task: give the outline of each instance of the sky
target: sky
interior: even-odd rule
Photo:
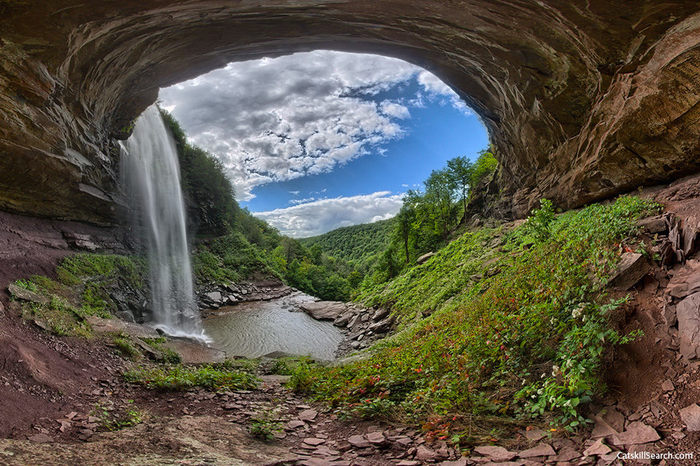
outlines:
[[[403,194],[409,189],[417,188],[433,169],[442,168],[447,160],[460,155],[472,158],[488,144],[487,132],[478,118],[451,89],[430,72],[401,60],[381,56],[328,51],[315,51],[287,56],[233,63],[189,81],[161,90],[158,101],[182,124],[190,142],[207,150],[222,161],[241,205],[291,237],[313,236],[339,227],[389,218],[398,212]]]

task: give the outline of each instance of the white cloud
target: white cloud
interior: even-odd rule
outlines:
[[[254,215],[266,221],[280,230],[283,234],[299,238],[321,234],[339,227],[371,222],[390,218],[397,214],[402,204],[403,194],[393,194],[388,191],[381,191],[370,194],[318,200],[285,208],[276,209],[271,211],[254,213]]]
[[[405,132],[400,123],[411,116],[409,108],[433,97],[464,105],[456,94],[430,73],[401,60],[381,56],[327,51],[317,51],[274,58],[232,63],[223,68],[160,91],[161,106],[170,110],[181,123],[191,142],[204,148],[219,158],[226,168],[240,200],[250,200],[254,187],[271,182],[290,180],[308,175],[327,172],[358,157],[372,153],[382,153],[387,142],[403,137]],[[416,78],[426,94],[408,102],[385,100],[378,104],[372,97]]]

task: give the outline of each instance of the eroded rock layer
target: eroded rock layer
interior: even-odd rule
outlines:
[[[132,119],[156,99],[158,89],[235,61],[321,48],[379,53],[399,57],[428,68],[454,87],[485,122],[503,165],[500,181],[514,215],[522,215],[542,196],[550,197],[563,207],[572,207],[645,184],[669,179],[700,169],[700,8],[696,1],[522,0],[427,1],[423,0],[272,0],[222,1],[108,0],[97,2],[0,0],[0,209],[103,223],[113,223],[120,201],[115,181],[119,163],[113,139],[127,136]]]

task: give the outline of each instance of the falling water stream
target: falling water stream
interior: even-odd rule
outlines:
[[[136,121],[133,133],[124,146],[121,170],[122,182],[134,214],[132,219],[134,230],[141,232],[148,258],[150,274],[151,303],[153,314],[151,325],[170,335],[207,340],[204,332],[194,296],[192,273],[187,237],[184,203],[180,185],[180,171],[175,143],[167,130],[157,107],[152,105]]]

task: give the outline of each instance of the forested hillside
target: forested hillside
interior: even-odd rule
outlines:
[[[395,224],[395,218],[375,222],[339,228],[318,236],[300,239],[300,243],[308,247],[319,246],[325,253],[343,260],[361,263],[384,249],[390,244]]]

